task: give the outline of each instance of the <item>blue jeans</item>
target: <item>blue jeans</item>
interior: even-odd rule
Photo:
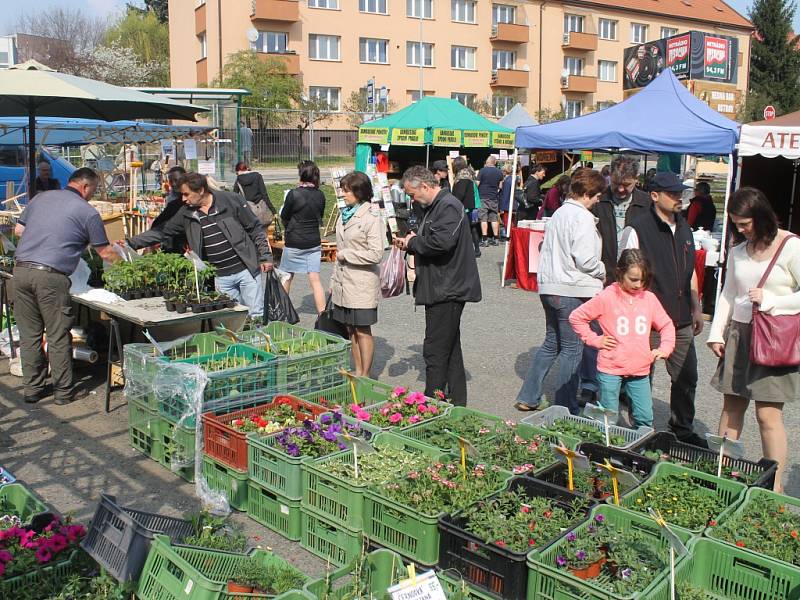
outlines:
[[[651,388],[651,383],[649,375],[624,377],[619,375],[614,375],[598,372],[597,375],[600,386],[600,403],[604,408],[618,412],[619,395],[621,387],[630,399],[633,422],[634,427],[645,426],[653,427],[653,406]]]
[[[576,397],[579,383],[579,369],[581,362],[583,344],[569,323],[568,319],[572,311],[584,303],[584,299],[570,297],[547,295],[540,295],[546,318],[546,332],[544,341],[535,356],[516,400],[532,407],[538,406],[541,400],[543,382],[558,357],[558,370],[556,382],[555,404],[567,407],[576,416],[581,411]]]
[[[252,276],[249,271],[246,269],[238,273],[224,276],[219,276],[215,278],[215,287],[218,292],[226,294],[241,304],[248,306],[250,317],[262,317],[264,306],[264,284],[262,276],[260,272],[257,278]]]
[[[584,345],[580,370],[580,387],[582,391],[599,392],[598,374],[597,365],[598,349],[588,345]],[[597,321],[590,321],[590,327],[593,332],[599,335],[604,335],[602,329]]]

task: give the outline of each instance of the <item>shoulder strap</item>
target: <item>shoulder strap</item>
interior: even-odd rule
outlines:
[[[762,289],[772,269],[783,249],[786,244],[790,238],[795,238],[799,236],[791,233],[785,237],[781,243],[778,249],[773,256],[759,283],[757,287]]]

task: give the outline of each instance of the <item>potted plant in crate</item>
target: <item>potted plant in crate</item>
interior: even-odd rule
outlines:
[[[253,593],[254,589],[269,575],[267,569],[254,559],[248,557],[248,559],[240,561],[227,584],[228,592],[235,593]]]
[[[607,560],[605,549],[599,527],[593,525],[594,529],[584,536],[577,536],[575,532],[571,532],[566,535],[567,544],[562,553],[556,559],[557,565],[569,569],[576,577],[586,580],[598,577]]]

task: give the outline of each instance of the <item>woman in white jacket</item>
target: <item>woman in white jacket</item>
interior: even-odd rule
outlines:
[[[542,385],[557,357],[559,366],[556,383],[555,404],[567,407],[573,415],[580,411],[576,397],[579,383],[579,369],[582,356],[583,344],[569,323],[569,316],[573,310],[602,290],[606,270],[601,260],[601,239],[597,230],[595,217],[590,211],[606,188],[605,181],[598,171],[587,169],[580,169],[573,174],[570,183],[570,196],[548,222],[541,251],[537,276],[539,292],[546,319],[546,333],[544,341],[535,356],[515,403],[516,410],[531,411],[541,408]]]

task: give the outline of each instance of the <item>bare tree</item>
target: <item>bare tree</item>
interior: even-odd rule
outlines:
[[[17,22],[17,32],[31,36],[20,50],[20,61],[34,59],[56,70],[79,75],[89,60],[92,50],[102,43],[109,24],[107,19],[88,15],[81,10],[59,7],[50,7],[46,10],[32,10],[21,15]]]

